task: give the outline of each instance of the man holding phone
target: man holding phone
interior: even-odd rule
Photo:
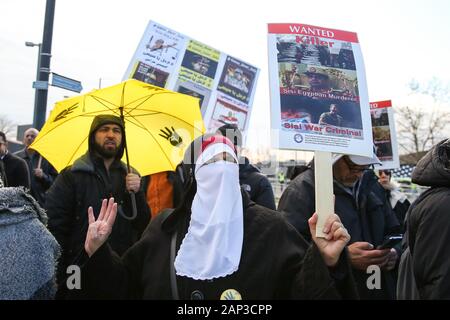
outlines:
[[[394,269],[398,260],[399,253],[393,248],[377,249],[384,241],[386,237],[400,232],[400,225],[388,202],[383,189],[379,183],[375,173],[368,168],[372,164],[380,162],[374,153],[372,157],[365,157],[350,155],[333,155],[333,174],[334,180],[333,187],[335,198],[335,211],[349,232],[351,237],[348,247],[349,256],[360,297],[364,299],[395,299],[395,281],[396,277]],[[278,209],[295,228],[303,235],[305,239],[310,240],[311,236],[307,227],[307,220],[315,210],[315,201],[314,164],[310,163],[309,168],[297,176],[283,193],[279,202]],[[374,265],[378,266],[381,270],[381,289],[368,289],[367,281],[371,274],[367,272],[369,267]]]
[[[383,249],[392,248],[402,241],[403,237],[402,235],[393,235],[385,238],[385,239],[381,245],[377,246],[377,249]]]

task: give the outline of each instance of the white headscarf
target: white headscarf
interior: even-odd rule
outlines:
[[[196,161],[195,174],[197,186],[197,190],[192,203],[190,224],[186,235],[182,242],[174,263],[177,275],[184,276],[198,280],[204,280],[227,276],[238,270],[242,250],[243,238],[243,214],[242,197],[240,189],[238,160],[233,150],[227,144],[217,143],[207,147]],[[236,162],[219,161],[204,165],[205,162],[222,152],[226,152],[232,155]]]

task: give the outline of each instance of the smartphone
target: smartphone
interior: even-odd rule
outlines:
[[[382,245],[377,246],[378,251],[379,250],[393,248],[395,245],[402,241],[403,237],[403,235],[391,235],[384,238]]]

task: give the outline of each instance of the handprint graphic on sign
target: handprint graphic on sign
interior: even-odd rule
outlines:
[[[183,141],[181,137],[175,130],[172,126],[171,129],[173,130],[171,130],[167,127],[164,128],[167,130],[161,129],[159,130],[164,134],[158,134],[165,139],[166,139],[174,146],[180,146],[180,145]]]

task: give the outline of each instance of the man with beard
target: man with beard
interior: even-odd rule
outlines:
[[[374,153],[372,157],[366,157],[351,155],[333,155],[333,187],[335,198],[335,211],[349,232],[351,239],[348,245],[349,255],[358,289],[359,294],[362,299],[395,299],[395,274],[393,270],[400,254],[394,249],[377,249],[386,236],[399,233],[400,225],[385,196],[383,188],[379,184],[373,170],[369,170],[369,166],[380,162]],[[280,198],[278,209],[286,218],[307,240],[311,240],[311,236],[308,226],[308,220],[315,211],[315,190],[314,165],[312,161],[309,168],[297,176],[290,184]],[[370,290],[367,285],[368,278],[372,273],[366,273],[371,265],[380,267],[380,288]]]
[[[118,204],[119,217],[109,240],[112,249],[119,255],[123,254],[133,243],[137,241],[148,223],[150,215],[145,199],[144,193],[141,189],[140,176],[134,171],[128,174],[126,165],[121,160],[124,150],[124,142],[122,138],[124,130],[122,120],[118,117],[110,115],[98,115],[92,121],[89,136],[89,148],[85,155],[76,160],[73,165],[65,168],[57,178],[48,192],[46,202],[49,219],[48,227],[62,247],[62,255],[58,269],[58,283],[59,287],[58,298],[64,298],[67,292],[66,279],[67,275],[66,270],[69,265],[76,265],[84,253],[83,245],[88,226],[88,220],[86,214],[88,207],[97,208],[97,213],[101,206],[102,199],[114,197]],[[135,193],[137,205],[137,216],[131,220],[131,202],[130,195],[131,191]]]

